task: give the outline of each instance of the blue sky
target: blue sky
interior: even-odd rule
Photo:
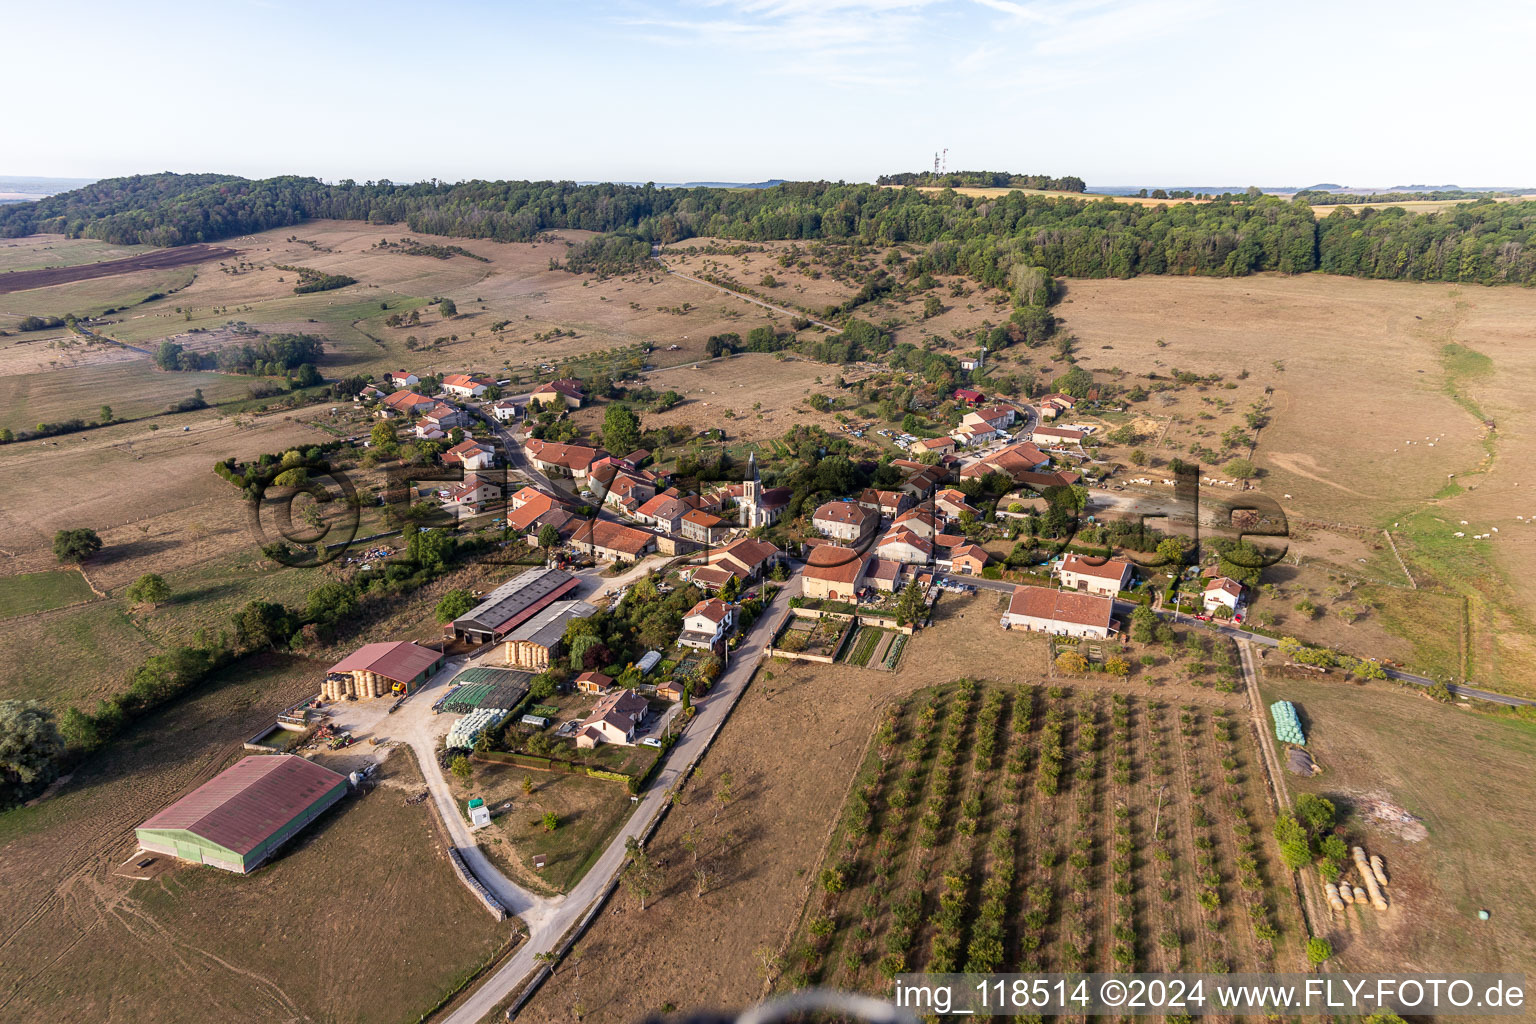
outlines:
[[[1452,7],[1415,2],[1247,3],[1240,0],[629,0],[599,3],[302,3],[291,0],[117,4],[52,0],[14,9],[0,21],[15,40],[0,68],[6,111],[0,173],[97,177],[163,169],[370,179],[552,178],[643,180],[871,179],[882,172],[930,167],[934,150],[949,147],[949,167],[1080,175],[1092,184],[1536,184],[1536,133],[1529,132],[1529,56],[1536,41],[1536,5],[1465,0]]]

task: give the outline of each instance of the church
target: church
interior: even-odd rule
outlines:
[[[733,494],[738,503],[738,523],[748,529],[771,526],[782,516],[789,503],[792,493],[790,488],[775,488],[763,489],[754,453],[750,454],[745,478],[739,496]]]

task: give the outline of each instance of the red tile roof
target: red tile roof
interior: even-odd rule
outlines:
[[[863,526],[871,521],[871,517],[876,515],[872,510],[853,502],[837,501],[829,501],[817,509],[812,516],[813,521],[822,521],[839,524],[857,524]]]
[[[408,683],[442,657],[441,653],[422,647],[410,642],[379,642],[365,645],[331,667],[330,672],[370,671],[396,682]]]
[[[589,520],[576,530],[571,539],[574,544],[592,544],[596,547],[632,555],[641,554],[653,541],[652,534],[605,520]]]
[[[1101,564],[1092,564],[1085,556],[1069,553],[1065,558],[1061,567],[1061,572],[1069,572],[1096,578],[1122,580],[1132,564],[1122,559],[1110,559]]]
[[[139,828],[184,830],[243,856],[247,854],[344,781],[345,777],[296,755],[254,755],[248,756],[145,821]]]
[[[833,544],[823,544],[813,548],[802,575],[819,581],[849,584],[855,583],[863,574],[866,556],[852,549]]]
[[[1017,586],[1014,591],[1008,610],[1010,614],[1081,625],[1110,627],[1114,602],[1109,596],[1031,586]]]
[[[708,598],[697,603],[687,614],[684,618],[701,615],[717,624],[723,621],[729,613],[729,607],[723,602],[717,598]]]

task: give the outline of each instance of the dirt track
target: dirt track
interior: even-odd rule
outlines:
[[[0,275],[0,294],[4,294],[145,270],[166,269],[224,259],[238,255],[237,251],[226,247],[197,244],[159,250],[150,253],[99,263],[21,271]]]

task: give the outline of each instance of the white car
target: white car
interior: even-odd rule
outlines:
[[[660,748],[662,745],[661,741],[653,737],[646,737],[640,740],[640,745],[655,748]]]

